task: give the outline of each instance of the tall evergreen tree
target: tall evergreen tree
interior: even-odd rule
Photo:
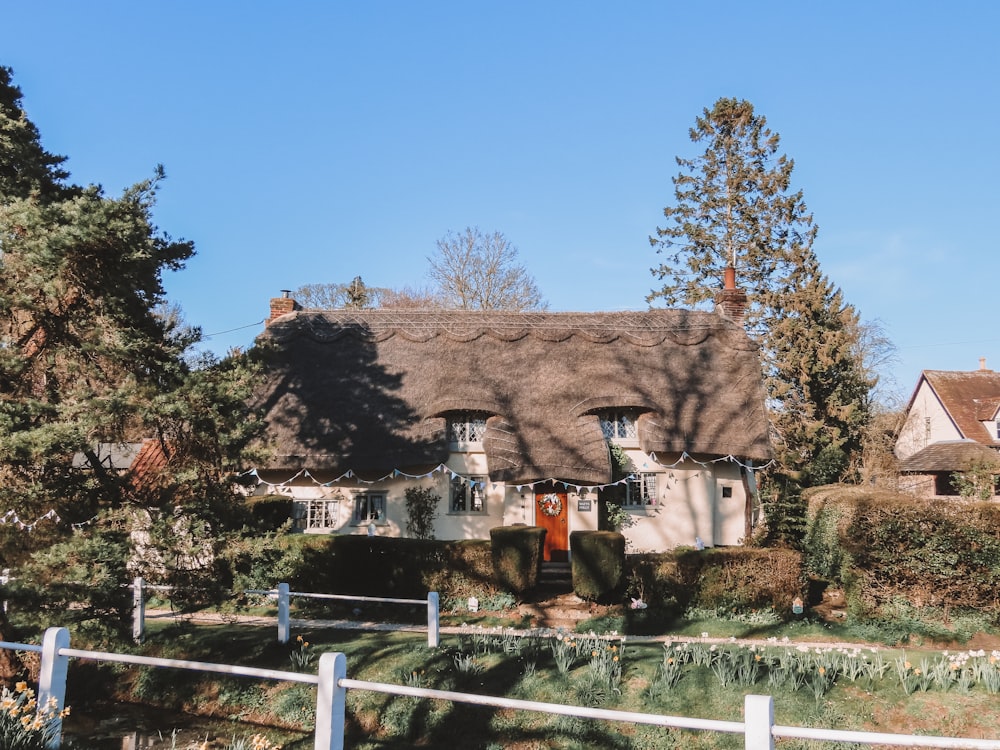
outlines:
[[[689,134],[692,141],[706,148],[698,157],[676,159],[682,171],[673,178],[675,203],[663,210],[668,222],[649,240],[665,260],[651,272],[665,283],[649,295],[649,302],[661,300],[671,305],[700,306],[713,299],[727,266],[735,268],[748,297],[747,326],[761,340],[768,397],[780,465],[790,476],[810,481],[829,478],[848,463],[841,454],[857,449],[869,412],[868,394],[873,384],[857,354],[858,315],[821,272],[812,246],[818,230],[800,191],[790,190],[794,162],[779,152],[780,140],[748,101],[722,98],[699,116]],[[828,469],[817,471],[819,459]]]
[[[0,507],[29,521],[53,509],[63,522],[38,526],[29,543],[11,526],[0,531],[0,557],[5,565],[28,560],[27,552],[67,539],[71,524],[88,522],[100,512],[117,511],[117,521],[87,525],[84,535],[99,533],[129,517],[122,509],[143,507],[153,513],[171,517],[179,507],[209,519],[233,495],[225,472],[232,470],[257,424],[245,413],[252,369],[244,356],[192,365],[185,353],[200,337],[200,330],[182,327],[176,317],[164,313],[163,272],[180,269],[195,250],[191,242],[173,240],[153,226],[152,212],[163,169],[113,199],[96,186],[81,187],[68,183],[62,157],[52,156],[41,145],[38,132],[21,108],[21,94],[7,68],[0,68]],[[157,493],[142,492],[137,484],[108,469],[94,452],[95,445],[137,441],[151,437],[163,447],[166,464],[156,478]],[[75,454],[91,457],[87,470],[73,464]],[[55,565],[35,572],[39,576],[60,575]]]

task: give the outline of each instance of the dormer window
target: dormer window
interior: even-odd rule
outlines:
[[[995,433],[995,438],[1000,441],[1000,419],[999,419],[994,422]]]
[[[457,412],[448,416],[447,422],[448,428],[448,440],[453,447],[458,449],[481,446],[485,432],[488,414],[484,412]]]
[[[638,440],[637,424],[638,414],[636,410],[627,409],[606,412],[600,415],[602,431],[606,440],[622,443],[627,442],[634,442]]]

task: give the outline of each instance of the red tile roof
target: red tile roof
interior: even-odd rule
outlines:
[[[132,462],[129,472],[130,479],[132,486],[138,489],[149,483],[154,478],[165,468],[168,462],[168,457],[161,442],[156,439],[147,439],[143,441],[142,446]]]
[[[921,374],[934,391],[964,438],[973,440],[986,445],[1000,444],[996,439],[996,434],[988,431],[981,422],[994,420],[1000,403],[1000,374],[991,370],[980,370],[967,372],[927,370]]]

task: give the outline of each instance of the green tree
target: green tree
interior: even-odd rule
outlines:
[[[772,306],[774,313],[766,338],[767,374],[765,385],[771,406],[769,412],[779,460],[783,468],[808,486],[835,482],[844,479],[852,456],[860,455],[872,413],[870,395],[874,382],[866,373],[856,353],[856,333],[859,329],[858,316],[854,308],[844,302],[842,293],[820,272],[814,256],[810,254],[792,275],[792,283],[783,294],[774,295]]]
[[[477,228],[467,228],[461,233],[450,232],[437,242],[437,253],[429,258],[431,279],[435,287],[434,293],[444,307],[471,310],[506,310],[521,311],[545,309],[546,305],[534,280],[525,267],[517,262],[518,250],[501,232],[485,233]]]
[[[5,565],[27,560],[34,549],[77,541],[129,523],[138,507],[173,516],[187,514],[213,522],[225,506],[233,506],[231,473],[259,424],[247,413],[246,398],[252,385],[253,359],[247,355],[192,361],[185,354],[200,338],[200,330],[182,325],[179,316],[165,305],[162,273],[181,269],[194,252],[193,243],[174,240],[154,227],[152,212],[164,172],[159,166],[152,177],[125,190],[119,198],[109,197],[99,187],[70,185],[59,158],[42,149],[37,131],[20,108],[21,92],[12,84],[10,69],[0,68],[0,441],[0,505],[27,520],[54,509],[63,522],[39,527],[28,542],[8,538],[0,550]],[[93,459],[87,471],[73,465],[74,454],[93,454],[95,444],[132,442],[145,438],[157,439],[163,448],[164,465],[146,471],[141,481],[121,475]],[[69,535],[70,525],[87,523],[78,534]],[[214,518],[202,512],[211,505]]]
[[[706,148],[694,158],[676,158],[681,171],[673,180],[675,202],[663,210],[668,222],[649,240],[665,260],[651,272],[665,284],[650,294],[647,301],[694,307],[702,306],[716,295],[726,267],[735,268],[748,297],[746,325],[761,341],[767,393],[781,470],[800,481],[818,481],[848,467],[851,453],[859,449],[870,409],[869,394],[875,380],[866,372],[859,335],[862,330],[857,312],[821,272],[812,246],[818,230],[800,191],[790,189],[794,162],[779,152],[780,140],[748,101],[722,98],[699,116],[689,134],[692,141]],[[822,471],[809,476],[809,467],[823,452]]]

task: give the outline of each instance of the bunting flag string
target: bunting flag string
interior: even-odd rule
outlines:
[[[352,469],[348,469],[337,477],[327,481],[321,481],[311,474],[308,469],[301,469],[287,479],[273,482],[264,480],[256,467],[242,473],[238,477],[255,477],[258,485],[265,485],[272,490],[288,486],[301,479],[311,480],[316,486],[329,487],[351,480],[361,485],[370,485],[396,478],[419,479],[429,478],[439,473],[447,473],[452,480],[461,479],[475,486],[486,488],[487,481],[474,479],[456,472],[443,463],[422,474],[414,474],[395,469],[383,476],[373,479],[363,479]],[[767,468],[773,464],[773,459],[760,466],[755,466],[751,463],[744,463],[732,455],[723,456],[705,461],[696,459],[685,451],[672,463],[662,463],[654,453],[649,454],[653,462],[665,469],[675,469],[686,462],[693,463],[704,468],[716,463],[725,462],[735,463],[744,470],[753,471]],[[635,474],[614,482],[592,485],[578,484],[552,478],[545,479],[513,485],[518,493],[542,485],[560,485],[567,490],[571,489],[578,494],[582,492],[593,492],[607,488],[624,484],[635,479]],[[495,482],[490,485],[495,489],[501,484]]]
[[[36,525],[43,520],[53,520],[58,523],[61,519],[53,508],[30,523],[22,522],[15,510],[9,510],[0,517],[0,524],[5,525],[10,524],[15,525],[21,530],[33,531]]]
[[[83,528],[91,525],[96,522],[99,517],[100,516],[96,515],[91,518],[85,521],[76,523],[71,523],[70,526],[75,530],[79,530]]]
[[[348,470],[334,479],[322,482],[317,479],[306,469],[300,470],[287,479],[273,482],[262,479],[257,469],[252,469],[242,473],[240,477],[251,476],[256,477],[258,485],[264,485],[271,490],[286,487],[301,478],[311,480],[315,486],[330,487],[349,479],[363,485],[371,485],[395,478],[422,479],[429,478],[438,473],[447,473],[452,480],[461,479],[473,486],[485,489],[488,483],[495,490],[501,483],[490,483],[486,480],[477,480],[457,472],[442,463],[424,474],[412,474],[396,469],[381,477],[369,480],[360,478],[354,470]],[[526,489],[532,490],[539,485],[560,485],[568,490],[572,489],[578,494],[582,492],[594,492],[610,487],[622,485],[635,478],[634,474],[614,482],[592,485],[581,485],[554,478],[550,478],[514,485],[518,493]]]
[[[681,464],[686,461],[694,463],[706,468],[712,464],[723,462],[730,462],[736,464],[745,470],[750,471],[765,469],[776,463],[773,459],[764,464],[757,466],[751,463],[744,463],[732,455],[723,456],[705,461],[697,460],[684,450],[678,460],[671,464],[666,464],[661,462],[657,457],[655,452],[650,454],[651,459],[663,468],[672,469],[676,468]]]

